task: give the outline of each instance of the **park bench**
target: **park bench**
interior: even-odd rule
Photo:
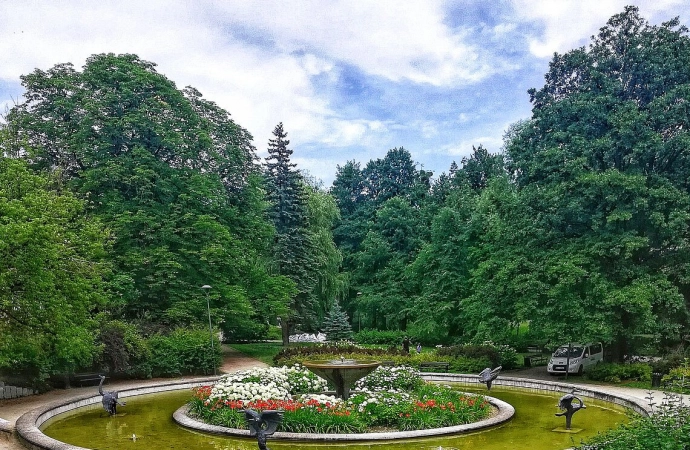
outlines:
[[[75,385],[82,387],[86,385],[95,385],[100,383],[100,374],[96,373],[74,373],[71,378],[71,383]]]
[[[436,371],[437,370],[447,373],[449,369],[449,362],[421,362],[418,369],[422,372]]]
[[[541,365],[545,365],[548,361],[549,355],[543,353],[542,347],[537,346],[528,346],[527,349],[528,354],[524,356],[524,367],[531,367]]]

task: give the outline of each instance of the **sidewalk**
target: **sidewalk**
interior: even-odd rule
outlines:
[[[97,393],[97,388],[93,386],[67,389],[58,389],[42,394],[6,400],[0,400],[0,449],[7,450],[27,450],[17,441],[16,436],[1,432],[4,427],[13,430],[17,419],[22,415],[44,404],[60,400],[66,400],[79,397],[89,393]],[[245,355],[228,346],[223,345],[223,363],[221,367],[221,373],[229,373],[254,367],[266,367],[266,364]],[[170,381],[171,379],[159,379],[145,380],[117,380],[111,383],[107,383],[107,390],[119,390],[144,386],[163,381]],[[178,377],[180,381],[189,378],[198,378],[198,376]]]
[[[535,367],[510,371],[502,372],[503,375],[512,377],[537,379],[538,380],[565,382],[576,386],[593,387],[604,389],[613,394],[620,394],[642,399],[649,404],[650,391],[653,398],[652,400],[655,405],[660,405],[664,399],[665,393],[660,390],[652,390],[650,385],[650,390],[619,386],[615,386],[608,384],[601,384],[590,382],[584,384],[579,376],[569,376],[567,380],[562,376],[552,376],[547,373],[545,366]],[[690,395],[680,395],[685,405],[690,405]]]

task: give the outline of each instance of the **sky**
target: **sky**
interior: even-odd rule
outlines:
[[[176,83],[179,89],[190,85],[231,113],[234,120],[252,134],[258,155],[264,157],[272,131],[280,121],[285,125],[296,166],[330,186],[338,167],[353,159],[364,167],[369,160],[383,158],[390,148],[405,147],[419,167],[439,174],[472,153],[472,147],[482,145],[491,152],[500,152],[504,133],[513,122],[531,117],[528,89],[541,87],[554,52],[561,53],[588,44],[592,36],[628,4],[635,4],[650,23],[658,24],[678,16],[683,24],[690,25],[690,2],[683,0],[438,0],[222,0],[54,1],[0,0],[0,112],[23,100],[20,75],[68,62],[80,69],[89,55],[101,53],[132,53],[157,64],[157,70]]]

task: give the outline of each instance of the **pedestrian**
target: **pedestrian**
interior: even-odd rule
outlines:
[[[402,344],[403,350],[405,353],[409,353],[410,343],[410,341],[408,337],[405,337],[403,340]]]
[[[421,348],[421,343],[417,343],[416,350],[416,351],[418,354],[421,353],[422,347]]]

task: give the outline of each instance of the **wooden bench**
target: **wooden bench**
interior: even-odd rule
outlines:
[[[71,383],[82,387],[85,385],[95,385],[100,383],[100,374],[96,373],[77,373],[72,375],[71,379]]]
[[[548,355],[540,354],[533,354],[529,355],[525,355],[524,357],[524,367],[532,367],[540,365],[546,365],[548,361],[549,357]]]
[[[422,372],[435,370],[439,370],[447,373],[449,369],[449,362],[421,362],[418,369]]]
[[[528,346],[527,349],[528,354],[524,356],[524,367],[531,367],[539,365],[545,365],[548,361],[549,355],[543,353],[543,349],[538,346]]]

